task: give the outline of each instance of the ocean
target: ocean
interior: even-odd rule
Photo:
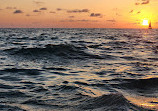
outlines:
[[[61,28],[35,29],[28,29],[30,28],[22,29],[19,28],[15,29],[1,29],[0,30],[0,111],[141,111],[158,110],[158,30],[156,29],[148,30],[150,29],[70,29]]]

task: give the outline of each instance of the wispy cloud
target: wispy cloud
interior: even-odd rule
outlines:
[[[149,4],[150,1],[148,0],[141,0],[144,2],[140,3],[143,5],[144,4]]]
[[[48,13],[55,13],[57,12],[51,11]]]
[[[55,10],[60,11],[64,10],[66,9],[58,8]]]
[[[142,12],[138,11],[137,14],[140,14]]]
[[[6,7],[6,9],[16,9],[16,7]]]
[[[89,11],[89,9],[76,9],[72,10],[67,10],[67,13],[88,13]]]
[[[38,10],[34,10],[32,11],[36,13],[37,12],[42,12]]]
[[[92,13],[91,12],[90,17],[101,17],[104,16],[100,13]]]
[[[68,13],[89,13],[91,11],[88,9],[70,9],[72,10],[68,9],[57,8],[56,10],[59,11],[66,11]]]
[[[69,16],[69,18],[75,18],[75,16]]]
[[[111,20],[107,20],[105,21],[112,22],[116,22],[116,20],[112,19]]]
[[[135,5],[140,5],[140,3],[135,3]]]
[[[38,4],[36,5],[43,4],[45,3],[43,2],[37,1],[33,1],[33,3]]]
[[[134,4],[137,5],[145,5],[150,3],[150,0],[136,0],[138,1]]]
[[[132,10],[128,13],[133,13],[135,11],[133,10]]]
[[[27,17],[33,16],[37,16],[38,15],[34,15],[26,14]]]
[[[63,20],[59,22],[99,22],[96,20],[90,20],[86,19],[83,19],[79,20]]]
[[[28,15],[28,17],[32,15],[28,14],[26,14],[27,17]]]
[[[59,22],[75,22],[75,20],[62,20]]]
[[[12,13],[17,14],[23,13],[24,12],[20,10],[16,10]]]
[[[83,22],[99,22],[96,20],[91,20],[81,19],[83,20],[78,20],[76,21]]]
[[[117,13],[116,12],[116,16],[123,16],[121,14]]]
[[[47,10],[47,8],[43,7],[43,8],[38,9],[40,10]]]
[[[40,12],[44,10],[47,10],[47,8],[43,7],[44,8],[40,8],[39,10],[36,9],[32,11],[36,13],[39,12]]]

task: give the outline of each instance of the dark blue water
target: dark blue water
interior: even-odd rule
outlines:
[[[158,30],[154,29],[153,30],[137,29],[0,29],[0,110],[3,111],[11,110],[20,111],[62,111],[60,110],[69,111],[139,111],[158,110],[158,34]]]

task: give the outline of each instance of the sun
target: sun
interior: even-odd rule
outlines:
[[[149,25],[149,21],[147,20],[143,20],[142,25]]]

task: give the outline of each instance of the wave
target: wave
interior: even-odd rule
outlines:
[[[77,106],[74,106],[74,109],[84,110],[89,111],[93,110],[100,111],[121,111],[136,110],[147,111],[147,109],[142,109],[144,108],[135,105],[131,103],[121,94],[119,93],[112,93],[110,94],[104,95],[97,97],[91,97],[88,99],[84,101],[84,102]]]
[[[140,35],[136,35],[126,34],[121,35],[130,39],[137,38],[141,38],[143,36]]]
[[[137,88],[138,89],[146,89],[150,90],[152,88],[156,88],[158,85],[158,78],[150,78],[146,79],[127,79],[125,83],[120,84],[121,86],[129,89],[133,88],[133,89]]]
[[[0,88],[7,89],[13,89],[14,87],[9,85],[1,84],[0,83]]]
[[[16,106],[4,105],[1,104],[0,106],[0,110],[3,111],[28,111],[23,109],[22,109]]]
[[[0,98],[11,98],[24,97],[31,97],[31,96],[19,91],[15,90],[16,91],[10,91],[4,92],[0,92]]]
[[[57,91],[73,91],[80,88],[76,86],[64,85],[55,85],[53,86],[49,86],[47,87],[52,88]]]
[[[73,82],[78,85],[89,86],[94,86],[101,87],[105,87],[106,85],[107,84],[99,83],[93,84],[95,83],[91,84],[89,84],[84,82],[78,81]]]
[[[40,73],[37,69],[17,69],[17,68],[6,68],[6,69],[0,71],[3,71],[3,72],[10,72],[10,73],[19,73],[19,72],[22,72],[22,74],[24,74],[24,75],[39,75]],[[20,73],[21,74],[21,73]]]
[[[57,67],[43,67],[43,69],[52,70],[65,71],[69,70],[69,69]]]
[[[50,44],[46,45],[45,46],[45,47],[26,48],[17,49],[15,48],[4,50],[10,53],[12,55],[16,55],[34,57],[41,57],[52,58],[50,57],[54,55],[56,56],[68,59],[89,59],[87,58],[92,59],[105,59],[110,58],[111,60],[112,56],[108,55],[105,55],[104,57],[97,55],[89,53],[88,53],[84,51],[85,47],[78,47],[71,44],[61,44],[57,45]]]

